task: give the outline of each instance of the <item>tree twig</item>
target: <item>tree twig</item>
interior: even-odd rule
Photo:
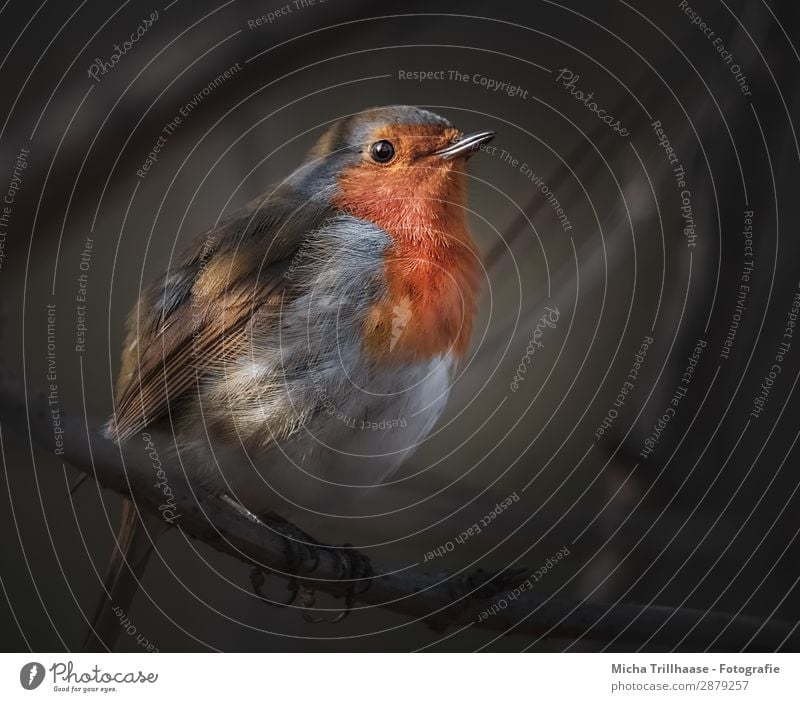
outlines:
[[[800,635],[790,624],[695,610],[627,604],[616,606],[559,599],[543,599],[532,592],[523,569],[492,573],[481,570],[458,573],[393,573],[374,565],[371,586],[356,597],[360,602],[426,621],[435,630],[468,625],[502,632],[560,639],[587,639],[604,642],[616,639],[632,647],[647,640],[649,649],[671,648],[685,636],[681,647],[691,650],[777,650],[798,650]],[[247,564],[289,577],[297,565],[289,562],[285,537],[268,522],[258,523],[247,518],[216,497],[189,485],[173,484],[175,507],[181,516],[178,526],[183,532]],[[95,431],[87,429],[83,419],[62,414],[61,420],[67,440],[62,458],[106,488],[134,498],[139,508],[157,514],[164,497],[153,481],[153,470],[141,449],[119,448]],[[14,383],[0,376],[0,422],[5,428],[14,425],[43,449],[53,450],[53,432],[44,403],[27,413],[24,397]],[[343,563],[335,548],[321,544],[309,548],[309,560],[303,565],[303,579],[312,583],[314,588],[340,598],[347,592],[347,583],[341,581]]]

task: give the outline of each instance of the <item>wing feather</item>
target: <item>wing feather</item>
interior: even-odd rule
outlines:
[[[142,297],[128,320],[128,335],[117,385],[115,414],[106,427],[106,434],[120,444],[154,422],[168,416],[172,405],[196,391],[201,379],[247,351],[253,317],[266,306],[279,307],[291,286],[285,274],[302,241],[323,218],[324,213],[314,210],[299,219],[296,211],[279,202],[266,208],[263,201],[255,201],[203,237],[202,243],[186,261],[167,274]]]

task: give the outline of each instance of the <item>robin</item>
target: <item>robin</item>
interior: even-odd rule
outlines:
[[[465,219],[465,161],[495,135],[491,130],[465,135],[446,119],[417,107],[394,106],[368,110],[335,122],[316,143],[301,166],[271,192],[256,199],[200,236],[184,258],[145,292],[131,314],[116,390],[116,410],[106,429],[107,436],[120,444],[141,433],[169,435],[191,480],[225,497],[251,515],[277,514],[291,520],[303,514],[340,515],[349,498],[387,480],[428,434],[445,406],[451,381],[468,347],[480,281],[480,260]],[[133,596],[126,561],[140,571],[152,545],[133,504],[126,500],[116,550],[105,581],[110,598],[101,603],[87,647],[101,647],[103,622],[113,601]]]

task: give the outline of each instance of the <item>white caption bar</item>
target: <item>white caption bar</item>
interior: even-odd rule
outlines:
[[[103,697],[107,699],[187,699],[187,695],[202,695],[202,699],[304,699],[324,699],[328,702],[354,702],[358,699],[373,698],[386,702],[433,698],[489,701],[498,695],[519,694],[523,699],[648,700],[696,700],[719,694],[725,699],[796,700],[800,683],[800,654],[416,654],[77,654],[10,654],[0,655],[0,700],[37,700]]]

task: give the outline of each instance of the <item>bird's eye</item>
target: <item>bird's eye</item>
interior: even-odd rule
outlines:
[[[370,154],[373,160],[379,163],[387,163],[395,156],[395,149],[391,142],[384,140],[380,140],[371,145]]]

